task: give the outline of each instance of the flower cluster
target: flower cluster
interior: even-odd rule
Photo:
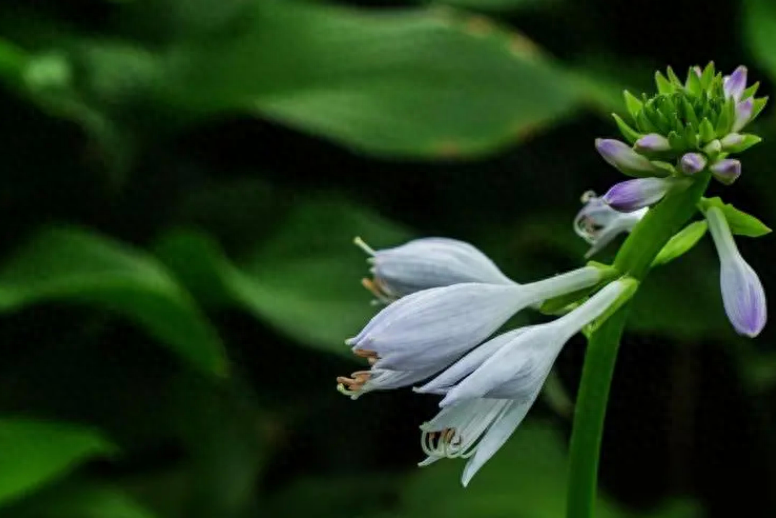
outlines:
[[[604,196],[604,200],[618,211],[631,212],[656,203],[672,189],[681,188],[691,179],[706,170],[722,183],[730,186],[741,174],[741,162],[729,156],[742,152],[761,141],[756,135],[743,133],[745,126],[755,119],[765,106],[767,99],[755,97],[759,82],[747,88],[747,69],[741,65],[728,77],[716,72],[711,62],[705,69],[694,67],[689,70],[685,82],[680,81],[670,67],[667,71],[667,77],[658,72],[656,78],[658,93],[649,99],[645,93],[640,100],[626,91],[625,98],[632,125],[615,114],[615,119],[627,143],[613,139],[597,139],[596,148],[604,159],[623,173],[637,178],[614,185]]]
[[[395,248],[375,250],[358,238],[355,243],[370,255],[372,278],[362,282],[384,306],[357,335],[346,341],[355,355],[367,360],[370,368],[337,378],[339,391],[355,399],[368,392],[413,386],[416,392],[441,396],[439,413],[421,426],[421,445],[427,456],[421,467],[444,458],[469,458],[462,477],[464,486],[519,426],[537,397],[557,357],[568,340],[579,331],[593,331],[633,295],[646,270],[629,266],[619,255],[613,266],[595,263],[542,280],[518,284],[503,274],[489,258],[470,244],[451,239],[431,238],[415,240]],[[582,199],[584,205],[574,220],[574,231],[592,246],[586,256],[594,255],[622,233],[633,232],[629,239],[642,244],[654,235],[652,253],[643,264],[661,265],[689,250],[708,229],[719,252],[722,299],[730,321],[737,332],[750,338],[759,334],[766,323],[765,293],[757,275],[739,253],[733,235],[759,236],[771,231],[757,219],[718,200],[700,196],[712,176],[729,186],[741,173],[741,163],[729,156],[759,142],[759,137],[739,132],[760,112],[766,100],[753,97],[758,85],[746,86],[746,68],[740,67],[729,76],[716,74],[712,63],[704,69],[691,68],[684,83],[669,69],[667,78],[657,73],[658,95],[640,100],[625,92],[633,127],[615,115],[616,121],[630,145],[616,140],[596,140],[596,147],[605,160],[623,172],[638,178],[617,184],[601,197],[587,191]],[[650,207],[670,195],[684,201],[688,214],[697,206],[706,220],[693,223],[672,237],[664,222],[676,212],[670,208],[658,217],[659,207]],[[546,323],[498,332],[512,316],[530,307],[558,317]],[[674,223],[677,230],[688,217]]]

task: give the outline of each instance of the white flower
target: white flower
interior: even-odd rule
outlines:
[[[340,391],[355,398],[367,391],[412,385],[446,368],[456,359],[482,342],[518,311],[542,301],[594,285],[604,277],[601,269],[594,267],[585,267],[541,281],[522,285],[510,284],[463,283],[445,287],[433,288],[410,294],[387,306],[374,317],[358,335],[346,341],[356,355],[369,359],[372,368],[367,371],[359,371],[348,377],[338,377]]]
[[[446,394],[440,404],[443,410],[431,421],[423,425],[424,443],[435,447],[425,449],[429,458],[421,464],[428,464],[442,457],[472,456],[464,471],[462,481],[465,486],[471,478],[498,449],[518,426],[538,396],[556,358],[567,341],[587,324],[606,313],[619,299],[632,293],[635,281],[631,279],[622,279],[609,284],[576,309],[552,322],[510,332],[497,337],[471,352],[417,391]],[[427,435],[436,432],[435,442],[429,443]]]
[[[766,298],[763,287],[757,274],[743,258],[737,248],[724,213],[718,207],[711,207],[706,212],[710,232],[715,243],[721,264],[720,279],[723,302],[726,313],[730,321],[738,333],[751,337],[757,336],[765,326],[767,318]]]
[[[602,249],[618,235],[624,232],[630,232],[637,223],[642,219],[649,209],[645,208],[632,212],[620,212],[605,203],[603,199],[596,196],[594,192],[589,191],[582,195],[582,200],[585,204],[574,219],[574,229],[577,234],[592,245],[584,257],[590,257]]]
[[[370,255],[371,271],[375,280],[364,279],[363,284],[374,293],[380,301],[389,302],[406,295],[429,288],[447,286],[460,283],[476,282],[498,284],[512,284],[511,280],[503,274],[488,257],[472,245],[465,242],[446,238],[429,238],[417,239],[397,247],[378,250],[371,249],[361,238],[356,238],[355,243]]]

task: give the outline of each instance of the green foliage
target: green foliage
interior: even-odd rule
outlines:
[[[751,237],[761,237],[770,233],[771,229],[755,217],[735,208],[730,204],[726,204],[718,197],[707,199],[702,199],[700,205],[701,209],[705,212],[708,208],[713,207],[719,208],[723,213],[728,223],[733,234]]]
[[[21,518],[156,518],[156,515],[117,488],[102,484],[88,483],[70,483],[46,492],[46,500],[34,501],[29,505],[13,507],[14,516]]]
[[[136,321],[183,358],[199,369],[217,375],[225,375],[227,366],[222,344],[217,333],[202,316],[194,301],[154,259],[113,240],[73,227],[51,227],[40,230],[0,267],[0,311],[14,311],[31,304],[52,300],[85,304],[120,313]]]
[[[695,246],[700,239],[704,236],[708,229],[708,224],[704,221],[696,221],[687,226],[669,240],[660,252],[653,262],[653,267],[665,264],[683,255]]]
[[[70,424],[17,418],[1,418],[0,423],[0,448],[3,452],[0,464],[0,505],[4,505],[63,476],[91,457],[113,453],[116,448],[97,432],[91,429]]]

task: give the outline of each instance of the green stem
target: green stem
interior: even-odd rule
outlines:
[[[570,448],[570,470],[568,486],[567,518],[592,518],[596,494],[598,466],[607,403],[619,345],[627,318],[628,303],[606,321],[590,338],[577,397]],[[710,178],[707,172],[686,189],[669,194],[664,200],[648,212],[644,218],[634,229],[618,253],[614,265],[621,273],[630,275],[640,281],[648,274],[652,262],[666,243],[689,220],[696,210],[696,205],[705,191]]]

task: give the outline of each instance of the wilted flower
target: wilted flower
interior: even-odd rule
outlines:
[[[363,284],[381,301],[388,302],[409,294],[429,288],[471,282],[502,284],[512,283],[487,256],[469,243],[447,238],[429,238],[417,239],[397,247],[378,250],[371,249],[361,238],[356,238],[355,243],[369,254],[374,280],[364,279]]]
[[[618,235],[624,232],[630,232],[635,225],[640,221],[649,209],[647,207],[631,212],[619,212],[610,206],[601,198],[596,196],[594,192],[589,191],[582,195],[582,200],[585,205],[578,213],[574,220],[574,229],[577,234],[592,245],[584,257],[590,257],[602,249]]]
[[[716,207],[711,207],[706,212],[709,228],[719,256],[721,265],[720,277],[723,302],[728,318],[738,333],[751,337],[757,336],[763,328],[767,319],[767,310],[764,289],[756,273],[743,258],[737,248],[727,221],[722,210]]]
[[[603,197],[603,201],[618,211],[627,212],[632,212],[654,204],[664,197],[667,193],[678,181],[674,179],[658,178],[639,178],[618,183],[611,187]]]
[[[428,464],[439,458],[473,455],[465,469],[462,481],[465,486],[479,468],[496,452],[520,423],[537,397],[556,358],[567,341],[586,325],[606,312],[621,298],[631,295],[635,280],[622,279],[609,284],[576,309],[552,322],[517,330],[498,336],[471,352],[417,391],[446,394],[440,404],[443,410],[431,421],[423,425],[423,440],[428,457],[422,464]],[[433,441],[429,441],[429,434],[433,434]]]

